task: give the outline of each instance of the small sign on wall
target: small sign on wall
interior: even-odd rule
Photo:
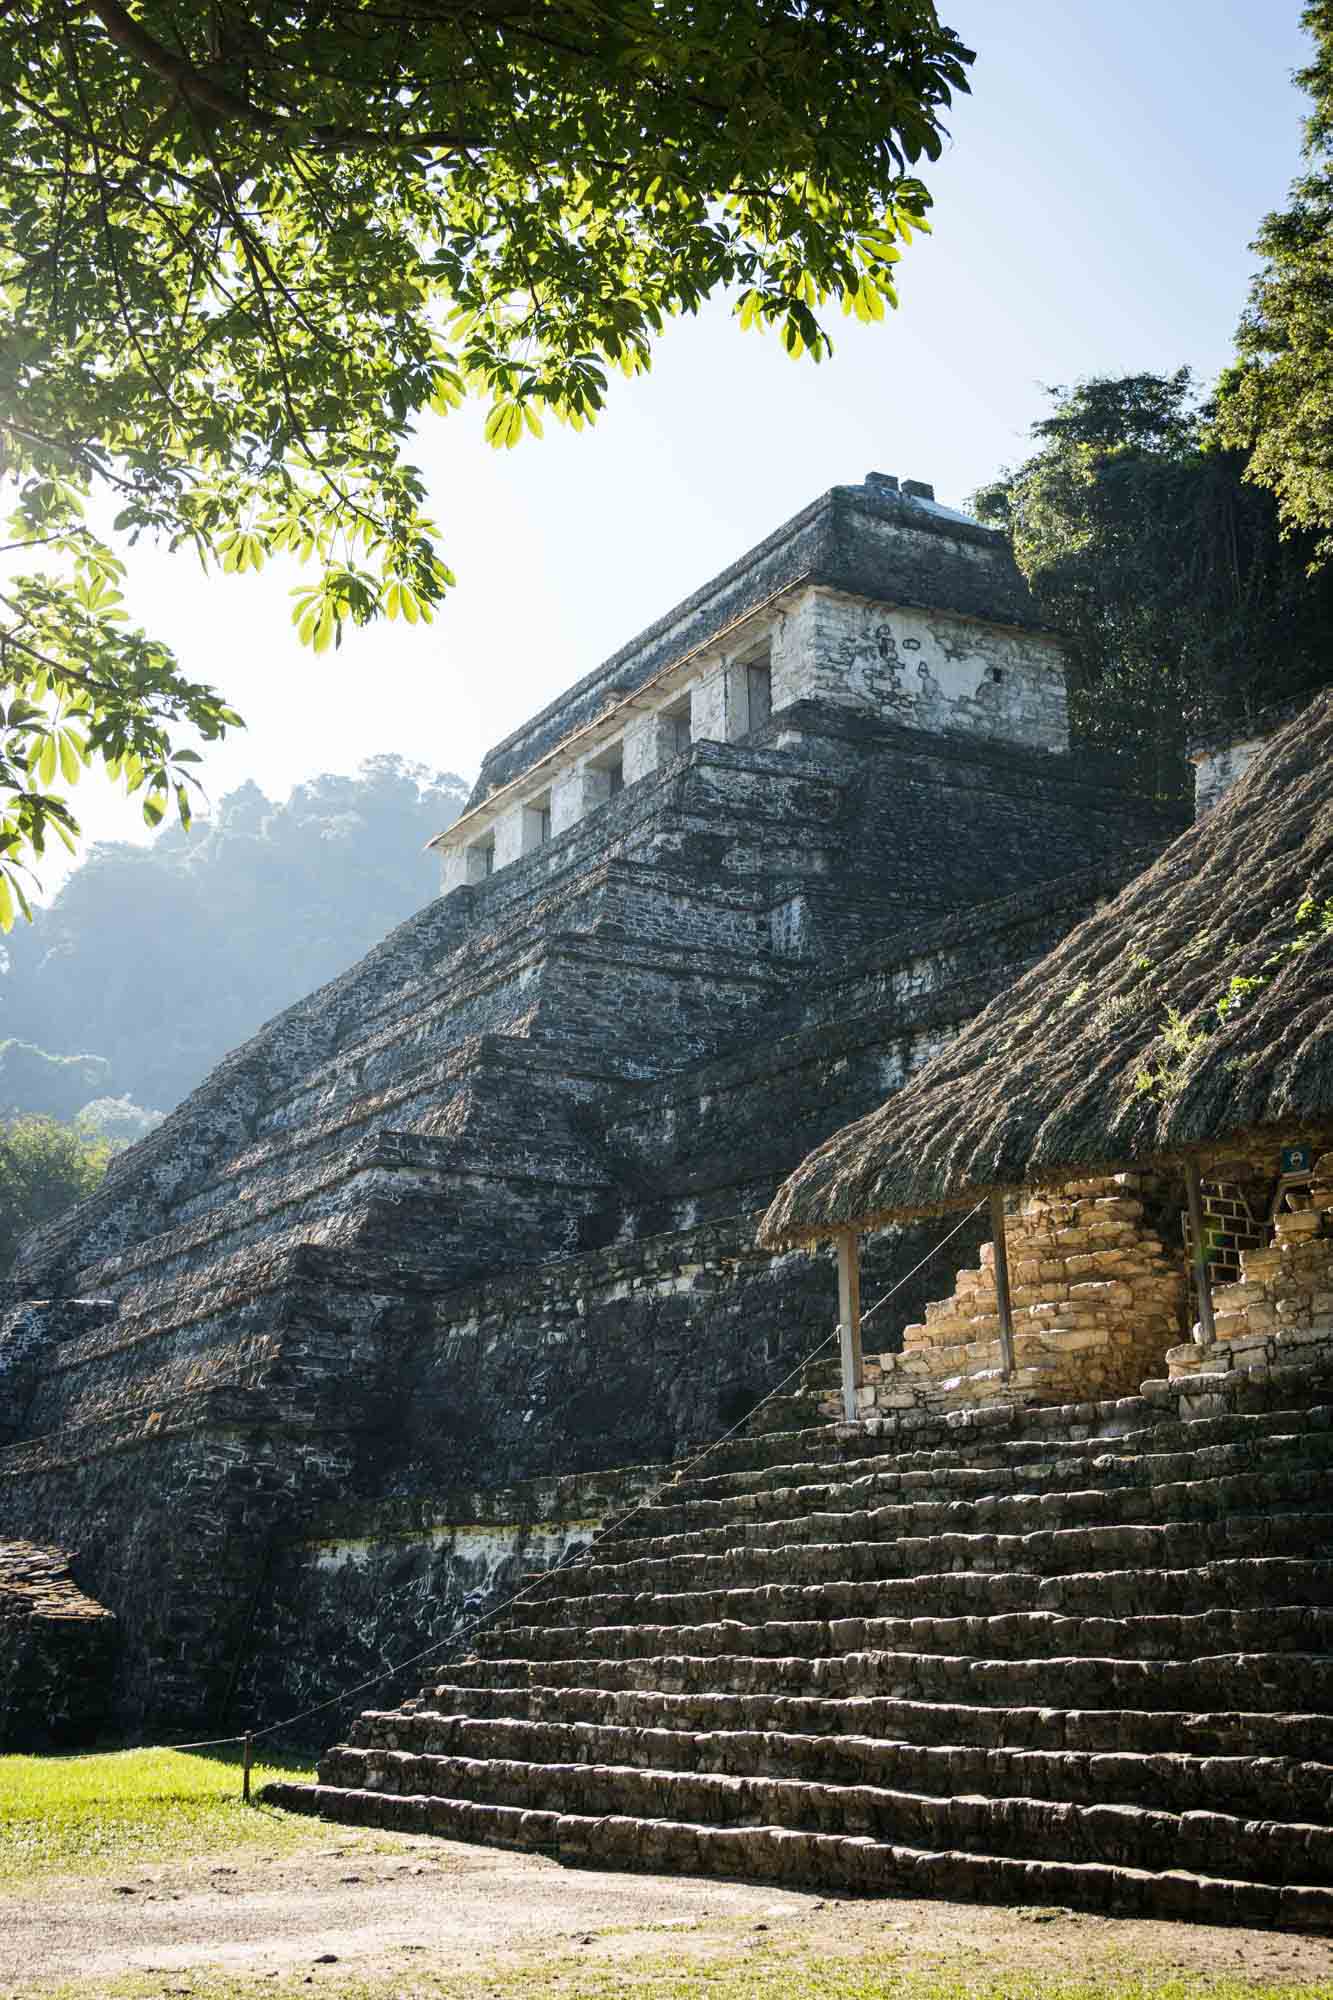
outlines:
[[[1313,1148],[1308,1146],[1284,1147],[1281,1152],[1281,1171],[1283,1175],[1309,1173],[1313,1167]]]

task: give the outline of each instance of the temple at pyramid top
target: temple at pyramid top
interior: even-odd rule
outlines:
[[[1001,533],[936,502],[931,485],[871,471],[860,485],[833,487],[488,752],[464,815],[431,843],[442,855],[444,891],[479,881],[542,846],[637,779],[656,773],[696,741],[738,742],[804,699],[837,703],[918,729],[963,731],[1049,750],[1068,749],[1064,650],[1045,627]]]

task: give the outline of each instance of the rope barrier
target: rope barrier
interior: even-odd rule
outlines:
[[[522,1588],[494,1604],[451,1633],[447,1640],[433,1642],[413,1655],[336,1694],[260,1728],[196,1742],[141,1745],[137,1749],[193,1751],[253,1743],[293,1727],[397,1677],[432,1657],[455,1653],[463,1642],[511,1608],[528,1601],[555,1570],[542,1572]],[[671,1483],[677,1483],[751,1423],[754,1418],[839,1337],[836,1328],[812,1349],[732,1427],[671,1470]],[[862,1325],[875,1315],[965,1227],[986,1203],[980,1201],[862,1315]],[[590,1563],[598,1547],[613,1530],[620,1532],[637,1514],[658,1501],[666,1482],[621,1515],[601,1526],[580,1554],[578,1567]],[[248,1798],[248,1765],[244,1790]]]

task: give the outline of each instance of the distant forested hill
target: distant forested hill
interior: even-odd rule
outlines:
[[[297,788],[285,804],[274,804],[252,782],[230,794],[189,835],[174,827],[145,848],[121,843],[96,846],[51,905],[8,935],[0,979],[0,1117],[17,1110],[71,1117],[85,1099],[126,1098],[150,1110],[169,1110],[228,1051],[284,1007],[355,961],[387,931],[438,894],[438,867],[423,843],[456,818],[469,788],[463,779],[389,756],[365,761],[356,777],[325,775]],[[100,1058],[84,1065],[43,1064],[42,1056]]]

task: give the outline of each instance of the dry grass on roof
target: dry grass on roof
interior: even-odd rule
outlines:
[[[1333,1117],[1333,698],[1324,694],[1278,733],[1238,783],[1148,869],[975,1019],[928,1067],[877,1111],[834,1135],[787,1178],[764,1219],[760,1239],[771,1244],[803,1240],[846,1226],[928,1214],[965,1205],[993,1189],[1107,1169],[1239,1138],[1260,1128],[1315,1126]]]

